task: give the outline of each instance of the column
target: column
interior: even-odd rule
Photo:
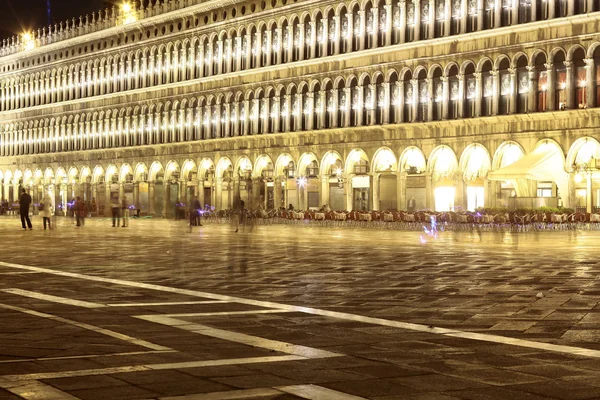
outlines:
[[[125,195],[124,188],[124,182],[119,182],[119,202],[121,202]]]
[[[422,13],[420,2],[420,0],[412,0],[414,7],[415,20],[414,23],[414,41],[416,41],[420,40],[420,29],[421,25]],[[429,0],[425,0],[423,1],[427,1]]]
[[[429,78],[428,77],[425,81],[427,85],[427,91],[428,95],[427,102],[427,114],[428,115],[424,116],[424,120],[428,121],[432,121],[433,119],[433,106],[434,102],[433,83],[433,79]]]
[[[387,0],[384,8],[386,13],[386,17],[385,24],[386,22],[385,33],[385,41],[382,45],[388,46],[392,44],[393,24],[393,8],[391,0]]]
[[[411,78],[410,83],[412,85],[413,89],[412,96],[413,94],[412,105],[412,121],[410,122],[416,122],[418,119],[419,96],[418,85],[418,79],[412,79]]]
[[[502,0],[495,0],[494,13],[494,28],[498,28],[501,27],[501,20],[502,4]]]
[[[538,84],[537,73],[537,69],[533,66],[527,66],[529,80],[528,99],[528,104],[527,111],[531,113],[537,111],[536,97]]]
[[[448,119],[449,101],[449,85],[448,78],[446,77],[441,77],[442,85],[442,97],[443,95],[442,104],[442,120],[446,120]]]
[[[340,112],[343,112],[343,127],[347,127],[351,126],[352,121],[351,120],[351,110],[350,112],[352,105],[351,106],[352,93],[351,88],[342,88],[345,94],[345,105],[344,109]]]
[[[586,66],[586,108],[590,108],[594,107],[598,99],[595,98],[594,81],[595,79],[594,74],[595,70],[595,66],[594,59],[590,58],[591,59],[584,59]],[[589,7],[588,10],[592,10]]]
[[[566,98],[566,108],[569,109],[578,108],[574,104],[574,94],[576,86],[576,83],[574,79],[573,68],[573,63],[570,61],[563,61],[566,68],[566,79],[567,79],[565,92]],[[569,8],[571,5],[569,3]]]
[[[311,34],[310,38],[306,39],[309,40],[310,46],[310,58],[312,59],[316,58],[316,46],[318,45],[316,40],[316,36],[318,27],[317,27],[315,22],[310,20],[309,24],[311,28],[310,32]]]
[[[376,85],[372,84],[370,84],[368,88],[370,92],[372,101],[372,106],[370,110],[368,110],[369,118],[368,125],[374,125],[376,120],[376,114],[378,107],[378,102],[376,89]]]
[[[334,55],[336,55],[340,54],[340,46],[341,40],[343,40],[341,37],[341,25],[340,16],[336,14],[333,18],[334,28]],[[329,36],[327,40],[332,40]]]
[[[352,175],[343,175],[344,185],[344,193],[346,201],[346,210],[349,211],[353,209],[353,195],[352,190],[353,192],[352,183]]]
[[[299,24],[297,28],[299,33],[299,39],[298,48],[299,56],[299,60],[303,60],[305,59],[304,55],[305,43],[305,25],[301,23],[302,24]]]
[[[405,171],[397,173],[397,210],[407,210],[406,187],[407,173]]]
[[[111,186],[110,182],[105,182],[104,185],[105,192],[104,207],[104,216],[106,217],[110,217],[111,215]],[[60,190],[60,185],[56,185],[56,189],[55,189],[58,193]],[[57,206],[56,204],[55,207]]]
[[[518,93],[516,68],[509,68],[508,70],[510,74],[510,83],[511,87],[510,102],[509,106],[510,114],[515,114],[516,112],[516,106]]]
[[[481,105],[483,96],[482,85],[482,74],[478,72],[477,72],[473,74],[476,80],[476,86],[475,107],[475,116],[480,118],[481,114]]]
[[[138,209],[140,208],[139,195],[139,182],[134,182],[133,187],[133,204],[137,210]]]
[[[477,29],[475,30],[479,31],[483,30],[483,20],[485,11],[484,8],[484,0],[476,0],[477,2]]]
[[[168,209],[170,202],[170,186],[168,182],[163,182],[163,205],[162,216],[163,218],[167,218],[168,214]]]
[[[406,22],[407,24],[406,17],[406,4],[405,0],[401,0],[399,3],[400,13],[400,21],[399,34],[400,38],[399,42],[401,43],[405,43],[406,41]]]
[[[326,124],[325,118],[327,117],[326,108],[327,110],[327,95],[326,97],[327,92],[323,90],[318,93],[320,100],[319,117],[319,121],[320,125],[319,128],[321,129],[325,128]]]
[[[555,110],[556,108],[554,90],[555,92],[555,76],[552,63],[548,63],[544,64],[546,69],[547,73],[547,88],[546,92],[547,100],[547,106],[548,110]],[[551,5],[554,2],[550,2]]]
[[[458,114],[458,118],[463,118],[464,114],[465,102],[466,101],[465,97],[465,88],[464,75],[459,73],[458,78],[459,87]]]
[[[221,177],[216,178],[215,195],[215,202],[213,202],[213,206],[214,205],[216,210],[223,210],[224,208],[222,202],[223,198],[222,193],[222,189],[223,181]]]
[[[445,0],[444,15],[444,30],[443,35],[444,37],[451,36],[452,13],[452,0]],[[406,203],[405,205],[402,207],[406,207]]]
[[[466,33],[467,31],[468,7],[468,4],[469,0],[461,0],[460,5],[461,3],[460,12],[460,25],[459,32],[462,34]],[[502,0],[497,0],[500,1]]]
[[[432,210],[436,209],[435,208],[435,202],[433,188],[434,190],[432,179],[432,177],[430,173],[428,173],[425,178],[426,184],[426,208]]]
[[[321,185],[320,188],[320,202],[319,207],[322,207],[327,204],[330,204],[329,182],[329,176],[325,175],[321,175],[320,178]]]
[[[593,195],[592,174],[593,173],[589,172],[586,175],[586,210],[587,214],[592,212],[593,202]]]
[[[360,34],[358,38],[359,38],[359,50],[364,50],[365,46],[365,39],[363,35],[367,35],[366,28],[366,24],[365,11],[363,10],[358,11],[359,17]]]
[[[490,72],[493,78],[493,88],[492,109],[492,115],[497,115],[498,113],[499,90],[499,71],[497,70],[493,70]]]
[[[306,130],[310,131],[311,130],[315,129],[314,124],[314,114],[316,111],[314,105],[314,93],[309,91],[306,95],[308,99],[308,110],[309,112],[306,119],[307,119]],[[305,118],[304,116],[301,117]]]
[[[511,19],[511,24],[509,25],[515,25],[519,23],[518,17],[519,13],[520,4],[520,0],[512,0]]]
[[[379,211],[380,207],[379,200],[380,196],[379,195],[379,184],[380,174],[378,173],[373,173],[371,177],[372,195],[372,210]]]
[[[346,52],[352,52],[352,46],[354,35],[354,27],[353,14],[350,12],[346,14],[346,15],[348,23],[347,32],[347,36],[342,40],[346,40]]]
[[[273,200],[275,203],[275,207],[276,209],[282,206],[283,200],[281,193],[282,182],[281,178],[277,178],[273,183]],[[287,208],[287,204],[283,204],[283,206]],[[259,192],[258,188],[258,184],[257,184],[256,188]]]
[[[278,61],[276,60],[272,60],[272,33],[270,30],[265,32],[267,41],[266,45],[266,49],[264,49],[266,52],[266,65],[264,66],[269,66],[274,64]],[[261,64],[256,64],[259,65]]]
[[[384,91],[384,95],[383,116],[383,124],[388,124],[390,120],[390,104],[391,100],[390,89],[390,84],[387,82],[382,83],[382,85]],[[379,104],[376,105],[379,107]]]
[[[574,4],[575,0],[566,0],[567,2],[567,16],[570,16],[574,15]]]
[[[555,2],[553,1],[549,1],[548,4],[548,20],[553,19],[555,16]]]
[[[198,189],[197,187],[198,195],[198,199],[200,203],[202,208],[204,209],[206,202],[205,203],[204,186],[204,180],[198,180]]]

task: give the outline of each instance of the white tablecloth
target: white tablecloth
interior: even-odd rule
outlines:
[[[460,223],[466,223],[468,222],[467,215],[457,215],[457,221]]]
[[[407,222],[415,222],[415,216],[411,214],[407,214],[405,215],[404,216],[404,220]]]
[[[593,222],[600,222],[600,214],[591,214],[590,217],[590,221]]]
[[[562,222],[566,221],[566,215],[556,214],[552,214],[551,218],[551,222],[559,223]]]
[[[337,220],[345,221],[346,219],[346,214],[342,213],[338,213],[334,214],[334,219]]]
[[[294,212],[293,214],[293,218],[296,219],[304,219],[304,213],[300,212]]]
[[[490,215],[483,215],[481,218],[483,223],[490,223],[494,222],[494,216]]]
[[[364,221],[371,221],[372,217],[371,218],[371,214],[359,214],[359,220]]]
[[[383,220],[387,222],[389,222],[393,221],[394,217],[393,219],[393,214],[384,214],[383,216]]]
[[[325,213],[315,213],[315,220],[325,220]]]

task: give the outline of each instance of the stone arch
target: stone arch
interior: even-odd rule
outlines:
[[[492,166],[493,170],[505,167],[517,161],[524,156],[525,153],[523,148],[519,143],[512,141],[506,141],[501,144],[496,151],[493,159]]]
[[[228,170],[229,168],[233,168],[233,164],[230,159],[229,157],[221,157],[218,162],[216,168],[216,176],[220,178],[221,177],[223,176],[224,172]]]
[[[118,180],[118,168],[113,164],[112,164],[107,167],[105,175],[105,182],[109,183],[112,182],[112,178],[116,175]]]
[[[575,166],[573,169],[577,169],[577,166],[584,164],[591,167],[592,160],[600,158],[600,142],[596,139],[592,137],[583,137],[576,140],[571,146],[567,154],[566,167],[568,168]]]
[[[179,179],[181,169],[177,161],[173,160],[172,160],[167,163],[167,164],[165,168],[165,177],[164,175],[165,180],[178,179]]]
[[[380,147],[375,153],[372,160],[371,171],[376,172],[382,172],[386,171],[391,172],[396,172],[398,167],[398,163],[397,158],[393,151],[388,147]]]
[[[79,172],[77,168],[78,167],[71,167],[68,172],[68,179],[69,183],[77,183],[79,179]]]
[[[459,166],[465,180],[470,181],[479,178],[485,178],[490,170],[491,168],[491,158],[487,149],[482,145],[477,142],[466,147],[461,156]]]
[[[209,158],[206,157],[201,160],[199,168],[199,175],[203,180],[208,170],[214,170],[215,166],[213,160]]]
[[[155,181],[157,177],[157,176],[160,172],[164,172],[164,169],[162,165],[159,161],[156,161],[151,164],[150,170],[149,168],[148,179],[150,181]]]
[[[126,163],[121,166],[119,173],[119,181],[122,182],[126,182],[127,180],[127,176],[129,175],[133,175],[133,169],[130,164]]]
[[[429,158],[428,167],[429,171],[433,176],[435,181],[443,178],[452,178],[456,172],[458,167],[458,163],[455,152],[448,146],[444,145],[440,145],[433,150]]]
[[[271,168],[273,168],[273,162],[270,156],[265,154],[258,156],[255,163],[255,167],[253,172],[253,176],[256,177],[260,177],[264,169],[271,165]]]
[[[288,167],[291,162],[295,165],[296,165],[294,160],[292,156],[288,153],[283,153],[279,155],[275,164],[275,176],[280,176],[284,175],[284,169]]]
[[[136,165],[134,172],[134,181],[138,182],[142,181],[146,181],[148,176],[148,170],[149,172],[147,165],[141,162]]]
[[[79,182],[83,183],[87,183],[89,177],[91,180],[91,170],[89,166],[85,166],[81,168],[79,179]]]
[[[360,148],[356,148],[351,151],[346,158],[345,164],[344,165],[344,169],[346,173],[354,173],[354,166],[361,161],[365,161],[368,165],[369,159],[366,153]]]
[[[339,171],[340,175],[343,171],[342,169],[343,167],[343,158],[338,152],[334,150],[329,150],[322,158],[320,168],[321,174],[325,173],[331,175],[333,167],[341,169]]]
[[[311,152],[308,152],[301,155],[298,162],[298,175],[300,176],[304,176],[308,175],[306,172],[307,168],[313,164],[313,162],[318,162],[317,158],[315,154]]]
[[[182,174],[182,179],[188,180],[191,179],[190,175],[195,173],[196,174],[198,173],[198,169],[197,165],[195,161],[191,159],[188,159],[183,162],[182,169],[181,168]]]
[[[398,167],[401,172],[407,172],[410,174],[418,174],[426,171],[427,167],[427,163],[424,155],[422,151],[418,147],[414,146],[410,146],[405,149],[402,153],[399,160],[399,165]]]

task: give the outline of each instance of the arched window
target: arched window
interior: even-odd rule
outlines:
[[[546,69],[546,58],[543,53],[539,53],[535,58],[534,62],[535,72],[537,79],[537,84],[535,88],[531,88],[536,90],[536,111],[541,112],[548,110],[548,72]]]
[[[418,81],[417,86],[418,90],[417,97],[417,121],[428,121],[429,107],[430,96],[429,89],[427,79],[427,72],[423,69],[419,71],[417,78]]]
[[[575,92],[570,96],[574,96],[574,102],[571,103],[573,108],[577,108],[581,109],[587,107],[587,75],[586,77],[587,69],[584,61],[585,57],[585,53],[582,48],[578,48],[572,55],[573,69],[573,74],[575,82],[573,82],[574,86],[575,87],[570,89]]]
[[[553,66],[554,102],[554,110],[562,110],[566,109],[567,103],[567,97],[568,93],[567,88],[567,78],[566,67],[564,63],[565,59],[565,55],[563,51],[559,51],[555,55],[553,59]]]
[[[461,92],[460,87],[460,82],[458,78],[458,69],[456,66],[452,66],[449,71],[448,74],[449,100],[448,109],[448,119],[455,119],[459,118],[459,109],[462,104],[462,100],[460,97]]]
[[[477,90],[476,91],[477,85],[475,74],[475,68],[473,64],[469,64],[465,69],[464,74],[464,92],[465,96],[464,113],[463,118],[471,118],[476,116]]]
[[[499,65],[498,72],[499,92],[498,111],[498,115],[506,115],[510,114],[510,105],[512,93],[511,75],[509,71],[510,63],[508,59],[504,58]]]
[[[529,98],[530,90],[534,90],[530,86],[529,76],[529,72],[527,69],[528,62],[526,56],[521,56],[516,63],[516,77],[517,81],[516,84],[517,88],[516,105],[516,113],[527,113],[529,110]]]
[[[414,100],[412,80],[412,75],[410,71],[407,71],[404,75],[402,85],[403,83],[403,96],[404,100],[403,109],[403,122],[412,122],[414,113]]]

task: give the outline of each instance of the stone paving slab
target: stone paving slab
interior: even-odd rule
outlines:
[[[66,398],[95,399],[157,399],[216,393],[264,393],[266,398],[302,398],[298,393],[333,391],[337,393],[373,399],[599,399],[600,351],[600,267],[596,247],[600,233],[556,232],[511,234],[442,233],[438,240],[422,244],[418,233],[274,226],[260,227],[252,233],[233,233],[228,226],[210,225],[189,231],[183,223],[159,220],[133,220],[130,229],[112,230],[105,221],[91,220],[80,230],[61,219],[58,230],[42,231],[34,218],[34,231],[21,232],[16,219],[0,219],[0,236],[6,238],[0,258],[0,316],[0,399],[22,398],[9,391],[14,382],[38,382],[38,388],[62,392]],[[158,352],[135,344],[142,341],[168,349]],[[281,392],[280,387],[303,387],[293,394]],[[460,332],[484,334],[478,341]],[[164,319],[165,323],[142,319],[141,315]],[[539,348],[545,343],[568,347]],[[113,337],[97,332],[112,331]],[[81,330],[82,325],[99,328]]]

